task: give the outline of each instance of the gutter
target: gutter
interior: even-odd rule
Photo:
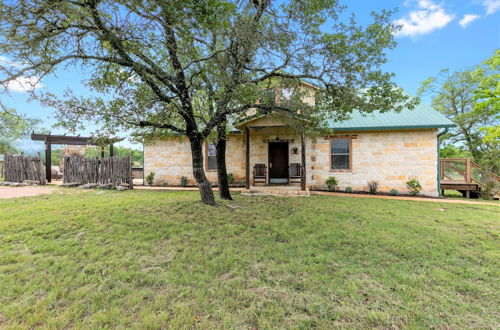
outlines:
[[[438,195],[439,197],[443,197],[441,193],[440,178],[441,174],[440,157],[440,137],[447,133],[449,129],[447,126],[443,131],[437,134],[437,155],[438,159],[437,164],[437,181]]]

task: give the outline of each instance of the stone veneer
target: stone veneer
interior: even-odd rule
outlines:
[[[367,181],[378,181],[380,191],[387,192],[394,188],[401,193],[407,193],[406,181],[415,176],[423,186],[422,194],[433,196],[437,196],[437,130],[363,132],[338,134],[352,136],[352,171],[329,171],[329,140],[322,137],[306,139],[307,184],[310,189],[325,189],[325,180],[333,174],[339,181],[339,189],[343,189],[347,186],[352,186],[354,190],[367,190]],[[158,141],[154,144],[145,146],[145,177],[154,170],[155,174],[155,184],[161,184],[165,182],[172,186],[179,185],[182,176],[188,177],[190,184],[195,184],[192,173],[190,146],[186,138],[173,138]],[[300,137],[290,129],[283,127],[268,127],[258,131],[250,130],[250,154],[251,172],[255,163],[263,163],[267,165],[268,153],[268,139],[293,140],[289,146],[289,163],[300,162]],[[245,142],[242,134],[231,134],[227,146],[227,164],[228,172],[233,174],[237,182],[243,183],[245,178]],[[216,171],[206,171],[208,179],[214,184],[218,181]],[[298,154],[291,154],[294,147],[298,148]]]

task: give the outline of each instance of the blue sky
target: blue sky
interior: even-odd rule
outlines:
[[[370,12],[398,8],[395,20],[404,27],[397,36],[398,47],[388,53],[388,62],[383,69],[396,74],[395,81],[409,93],[415,94],[421,82],[427,78],[436,74],[442,69],[460,70],[479,64],[485,59],[493,54],[494,50],[500,48],[500,0],[379,0],[375,1],[363,0],[343,0],[343,4],[347,5],[346,13],[354,13],[361,24],[368,24],[370,20]],[[44,108],[36,102],[28,102],[28,94],[20,91],[23,87],[12,85],[10,95],[1,95],[2,102],[26,115],[42,119],[45,127],[53,133],[64,133],[61,129],[50,128],[54,122],[54,113],[52,109]],[[79,82],[89,76],[87,72],[73,68],[66,70],[60,70],[56,76],[47,77],[42,80],[42,89],[61,94],[68,87],[82,95],[88,92]],[[86,131],[78,133],[84,135],[92,131],[94,125],[90,122]],[[0,61],[6,59],[0,55]]]

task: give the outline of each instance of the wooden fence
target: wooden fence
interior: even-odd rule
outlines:
[[[68,156],[64,158],[64,166],[63,183],[72,183],[77,182],[81,184],[93,183],[102,184],[106,184],[110,183],[116,186],[123,184],[128,184],[131,189],[133,187],[132,170],[132,161],[131,157],[116,157],[104,158],[100,157],[86,158],[82,156]]]
[[[37,157],[25,157],[23,154],[19,155],[14,155],[6,154],[4,159],[3,174],[4,180],[8,182],[17,182],[21,183],[25,180],[32,180],[37,181],[42,185],[46,184],[45,171],[45,167],[39,153]]]

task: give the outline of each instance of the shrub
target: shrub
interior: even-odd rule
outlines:
[[[338,184],[338,180],[333,176],[331,176],[326,180],[326,184],[327,186],[329,191],[333,191],[337,188]]]
[[[417,178],[413,178],[409,180],[408,180],[406,184],[407,187],[411,195],[414,196],[418,195],[421,192],[422,188],[421,184],[420,183]]]
[[[188,185],[188,178],[184,176],[182,176],[180,180],[180,185],[183,187],[187,187]]]
[[[162,187],[168,187],[169,186],[168,182],[164,182],[162,185]]]
[[[496,187],[495,183],[492,181],[488,181],[482,189],[480,193],[481,198],[487,200],[493,200],[495,195],[494,190]]]
[[[352,186],[348,186],[345,188],[345,192],[348,193],[353,193],[353,190]]]
[[[234,175],[231,173],[229,173],[227,174],[228,184],[233,184],[235,182]]]
[[[389,193],[391,196],[395,196],[399,195],[399,191],[398,190],[393,188],[394,189],[391,189]]]
[[[151,172],[147,175],[146,180],[149,185],[152,185],[154,181],[155,173],[156,172]]]
[[[368,184],[368,189],[370,194],[375,194],[378,190],[378,182],[376,181],[369,181]]]

